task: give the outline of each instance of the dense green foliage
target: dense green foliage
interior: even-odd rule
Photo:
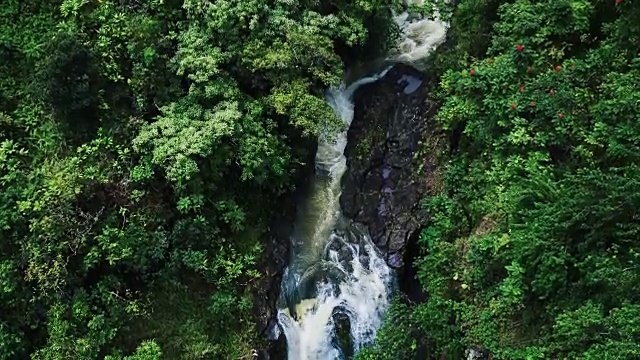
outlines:
[[[364,48],[374,38],[381,42],[393,31],[390,8],[398,4],[383,0],[338,1],[172,0],[5,0],[0,7],[0,288],[0,359],[159,359],[237,359],[249,357],[255,334],[251,312],[251,282],[261,274],[256,265],[278,197],[289,190],[318,131],[341,125],[323,100],[324,89],[340,82],[343,62],[336,49]]]
[[[462,0],[450,24],[457,44],[436,55],[433,66],[444,72],[437,93],[443,102],[438,118],[443,128],[459,138],[451,155],[444,154],[446,191],[424,205],[433,216],[419,240],[424,252],[418,263],[420,281],[430,299],[418,305],[397,303],[389,323],[382,329],[377,348],[360,355],[364,359],[401,359],[426,357],[451,359],[462,358],[467,348],[481,349],[497,359],[640,359],[640,224],[638,220],[640,205],[640,108],[640,3],[634,1],[566,0],[527,1]],[[399,334],[398,327],[409,329]]]
[[[362,49],[373,41],[380,50],[391,33],[390,9],[399,1],[177,0],[4,0],[0,12],[0,359],[246,359],[256,341],[252,314],[252,285],[261,274],[256,262],[262,255],[275,202],[291,189],[314,137],[341,125],[323,100],[324,89],[341,81],[343,61],[337,50]],[[486,351],[495,359],[636,359],[640,357],[640,226],[638,222],[640,165],[640,3],[627,0],[460,0],[452,14],[450,33],[456,43],[438,52],[429,64],[442,77],[435,94],[443,103],[437,120],[453,139],[451,154],[442,154],[445,191],[424,204],[432,218],[422,231],[418,278],[429,298],[424,304],[396,303],[375,345],[359,354],[359,359],[462,358],[469,347]]]

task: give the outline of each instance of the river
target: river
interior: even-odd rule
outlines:
[[[292,242],[292,256],[283,278],[278,322],[286,338],[288,360],[342,360],[373,342],[392,296],[395,280],[393,271],[386,263],[373,244],[366,230],[344,218],[339,205],[341,179],[347,168],[344,153],[347,142],[347,134],[345,130],[332,139],[320,138],[316,158],[316,173],[307,196],[296,220]],[[402,36],[398,41],[397,52],[390,54],[387,60],[413,62],[424,58],[445,39],[447,24],[441,21],[419,20],[411,21],[408,13],[396,15],[395,20],[402,31]],[[388,67],[377,73],[327,91],[326,101],[348,128],[353,119],[354,111],[353,94],[361,86],[381,79],[388,72]],[[336,325],[339,318],[348,319],[349,340],[347,345],[339,339]]]

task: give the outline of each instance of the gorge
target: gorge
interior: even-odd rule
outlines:
[[[315,162],[316,173],[294,225],[290,262],[283,276],[277,319],[286,339],[288,360],[332,360],[345,359],[373,341],[397,283],[394,269],[403,267],[404,248],[410,237],[416,237],[420,220],[412,218],[421,212],[414,210],[425,190],[412,176],[418,169],[413,158],[428,130],[433,130],[425,120],[433,116],[435,107],[426,97],[425,77],[410,66],[401,64],[424,59],[445,37],[447,25],[443,21],[423,19],[410,20],[407,12],[395,17],[402,34],[397,47],[399,53],[391,54],[383,69],[327,92],[326,101],[349,130],[339,133],[336,138],[320,137]],[[354,98],[367,97],[378,82],[383,82],[385,100],[367,103],[366,109],[355,109]],[[341,341],[336,331],[338,318],[346,319],[350,341]],[[350,129],[355,111],[361,112],[357,126]],[[369,118],[373,121],[367,124],[361,121]],[[380,110],[384,115],[374,116]]]
[[[640,2],[627,0],[312,0],[3,0],[0,13],[0,360],[67,360],[396,360],[479,359],[638,360],[640,351]],[[425,19],[435,8],[443,22]]]

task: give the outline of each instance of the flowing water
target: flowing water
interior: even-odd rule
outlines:
[[[416,21],[411,21],[411,14],[404,12],[394,17],[394,19],[402,32],[402,36],[397,45],[397,51],[391,54],[390,58],[399,61],[412,62],[426,58],[437,46],[444,42],[448,27],[447,23],[438,19],[438,12],[434,11],[435,20],[423,19]],[[424,0],[408,0],[405,4],[423,5]]]
[[[346,160],[344,153],[348,134],[344,131],[331,140],[320,137],[316,157],[316,174],[305,202],[297,216],[292,243],[292,257],[283,279],[278,322],[287,339],[288,360],[334,360],[345,359],[347,354],[356,353],[374,340],[391,296],[394,282],[394,274],[379,253],[365,230],[342,217],[339,203],[341,178],[346,170]],[[437,21],[421,20],[410,22],[408,14],[401,14],[395,18],[404,33],[398,44],[399,53],[390,58],[396,61],[413,61],[423,58],[443,40],[446,33],[446,24]],[[354,116],[353,93],[362,85],[376,81],[385,76],[388,68],[378,73],[327,91],[326,101],[348,128]],[[337,318],[348,318],[350,349],[343,349],[344,343],[339,341],[337,331]]]

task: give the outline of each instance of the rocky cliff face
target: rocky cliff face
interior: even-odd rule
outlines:
[[[422,200],[437,191],[436,157],[439,147],[445,143],[437,131],[434,119],[438,106],[429,96],[429,79],[421,72],[409,66],[397,64],[380,81],[362,87],[355,94],[355,111],[354,118],[348,133],[348,143],[346,151],[348,170],[344,178],[341,204],[344,214],[349,218],[366,226],[374,242],[385,255],[390,266],[397,268],[403,267],[406,261],[406,250],[411,242],[416,240],[421,227],[429,220],[421,206]]]
[[[436,162],[436,154],[445,142],[437,130],[433,118],[437,110],[437,104],[429,98],[429,80],[426,75],[408,65],[396,65],[378,82],[363,86],[355,94],[355,115],[348,134],[348,143],[346,151],[348,169],[343,179],[341,206],[346,217],[364,225],[369,231],[375,244],[380,248],[391,266],[397,268],[403,267],[402,278],[413,279],[412,266],[403,266],[410,262],[415,249],[415,241],[422,225],[428,221],[428,217],[421,207],[421,200],[435,193],[438,182]],[[280,359],[286,356],[286,345],[282,336],[277,329],[276,316],[276,301],[279,296],[282,273],[289,259],[289,241],[295,217],[296,200],[299,194],[295,193],[282,198],[284,212],[274,219],[272,236],[268,241],[258,267],[264,275],[254,285],[254,314],[259,332],[265,341],[255,358],[264,359]],[[302,173],[298,181],[300,190],[312,175],[313,167],[309,166]],[[409,295],[415,286],[404,286],[402,290]],[[313,158],[310,154],[308,163],[313,164]]]
[[[310,178],[315,174],[313,165],[317,144],[313,141],[304,142],[300,140],[301,146],[307,154],[305,157],[307,165],[299,168],[296,177],[296,190],[282,195],[275,208],[280,210],[275,212],[270,225],[271,232],[265,238],[264,250],[256,267],[260,272],[261,276],[252,283],[251,291],[253,295],[253,317],[256,324],[258,337],[262,342],[255,344],[256,350],[252,359],[265,360],[286,358],[286,341],[277,324],[277,302],[280,295],[282,277],[285,269],[289,263],[291,238],[298,205],[298,199],[303,195]]]
[[[284,359],[286,354],[286,345],[284,337],[280,332],[277,322],[277,302],[280,292],[282,276],[289,259],[290,243],[289,237],[296,207],[292,205],[288,207],[282,206],[285,210],[273,219],[271,235],[265,238],[265,249],[261,257],[258,261],[257,267],[262,275],[252,283],[253,305],[253,316],[256,324],[259,342],[254,345],[256,349],[251,358],[255,360]],[[294,194],[289,194],[283,198],[283,203],[295,204]]]

